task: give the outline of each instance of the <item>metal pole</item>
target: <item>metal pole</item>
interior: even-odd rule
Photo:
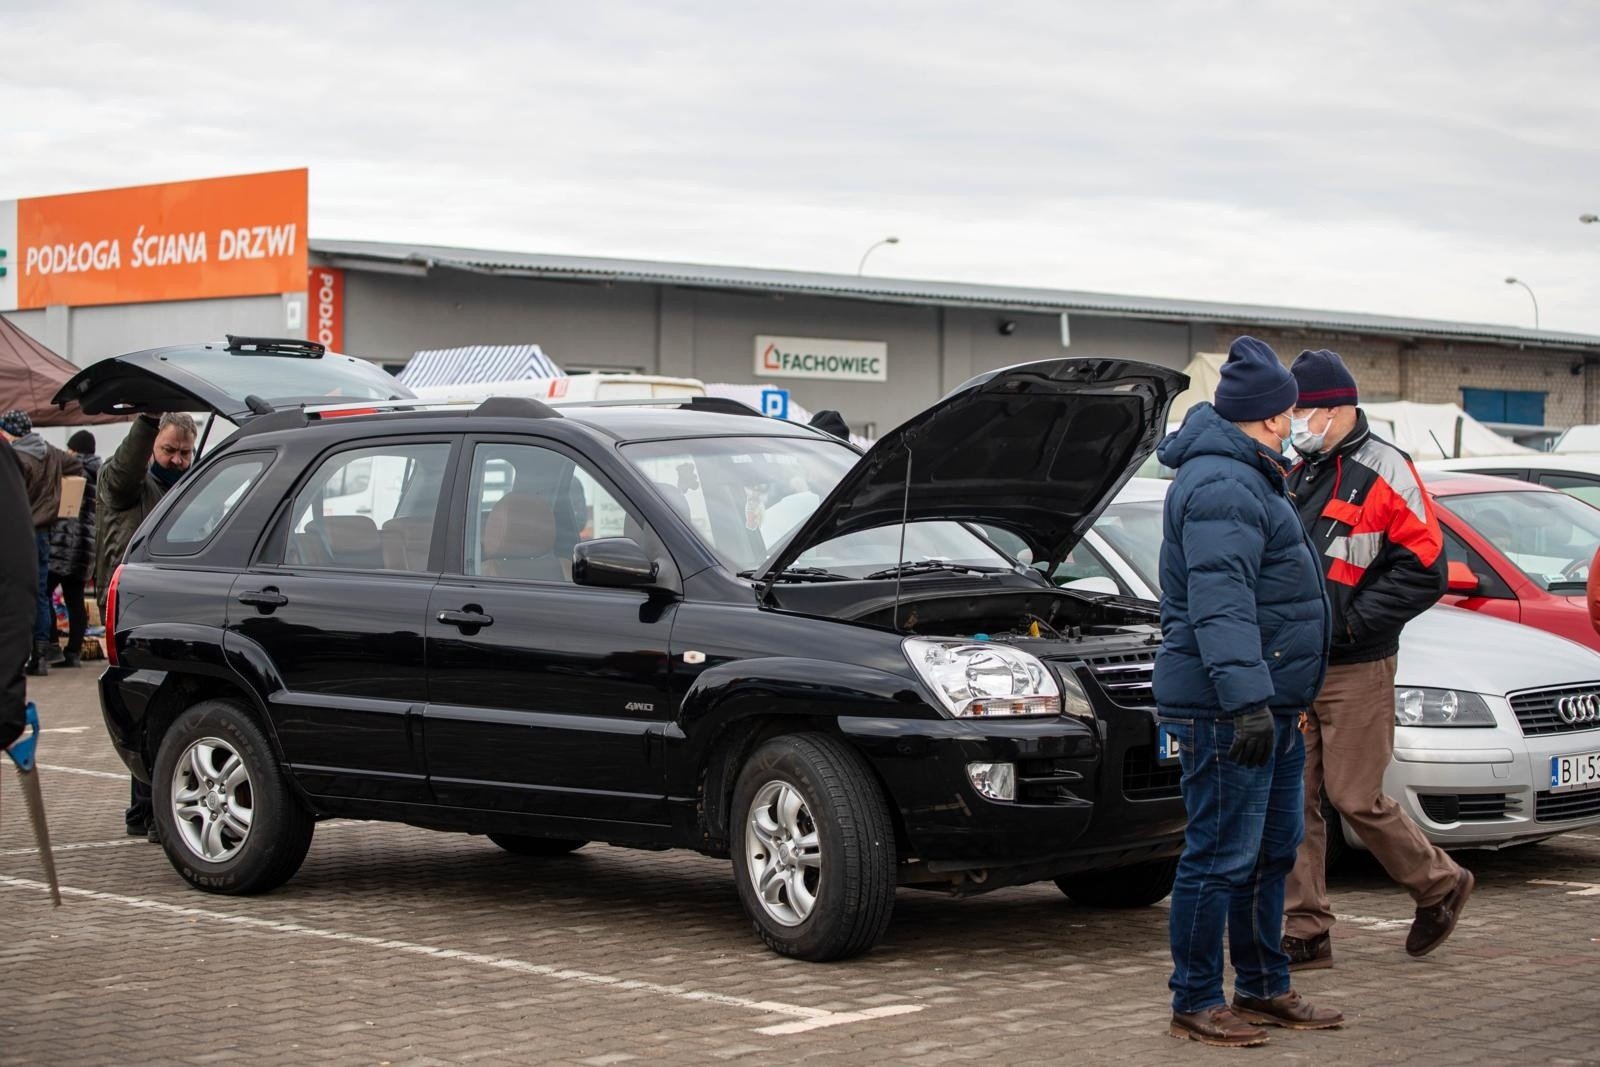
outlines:
[[[866,263],[868,258],[875,249],[887,244],[891,245],[900,243],[898,236],[889,236],[870,245],[862,255],[858,264],[858,276],[862,275]]]
[[[1533,306],[1536,330],[1540,328],[1540,321],[1539,308],[1536,296],[1530,285],[1514,277],[1505,278],[1506,284],[1519,285],[1527,291],[1532,301]]]

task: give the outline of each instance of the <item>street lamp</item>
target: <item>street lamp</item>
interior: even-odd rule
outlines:
[[[1505,283],[1509,285],[1520,285],[1528,292],[1533,304],[1535,323],[1535,330],[1540,329],[1539,320],[1539,309],[1537,299],[1531,287],[1524,282],[1513,276],[1505,278]]]
[[[900,239],[896,236],[889,236],[870,245],[863,254],[858,265],[858,277],[862,274],[868,257],[875,249],[884,245],[893,245],[898,244]]]
[[[1600,223],[1600,215],[1593,213],[1586,213],[1579,216],[1579,221],[1585,224]]]

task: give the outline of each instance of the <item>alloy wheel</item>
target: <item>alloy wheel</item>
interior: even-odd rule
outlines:
[[[803,923],[815,907],[822,868],[821,846],[816,823],[803,795],[791,784],[776,780],[761,786],[750,805],[745,836],[748,873],[763,910],[775,921],[788,927]]]
[[[248,838],[254,816],[253,791],[244,760],[230,743],[215,737],[204,737],[190,744],[178,760],[172,776],[172,809],[178,834],[189,851],[208,862],[223,862],[235,856]]]

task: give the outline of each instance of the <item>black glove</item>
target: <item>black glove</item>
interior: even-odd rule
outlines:
[[[1273,751],[1275,740],[1275,722],[1273,714],[1265,705],[1255,709],[1237,714],[1234,718],[1234,737],[1227,756],[1230,760],[1246,767],[1260,767],[1267,763]]]

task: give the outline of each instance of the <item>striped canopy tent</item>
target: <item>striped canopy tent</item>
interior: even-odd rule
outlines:
[[[481,345],[417,351],[397,376],[408,388],[470,384],[563,376],[562,369],[546,356],[537,344]]]

